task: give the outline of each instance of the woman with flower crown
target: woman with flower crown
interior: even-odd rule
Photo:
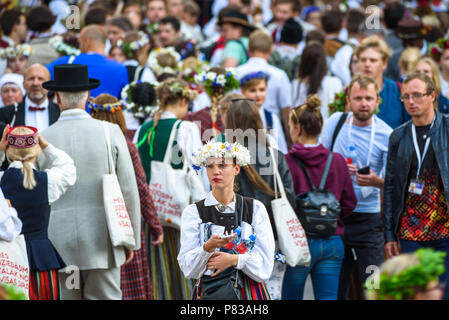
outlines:
[[[155,205],[151,196],[149,188],[137,148],[127,136],[126,140],[133,164],[136,177],[139,194],[142,216],[141,241],[141,245],[139,250],[134,251],[134,258],[129,262],[121,267],[121,286],[123,300],[153,300],[153,288],[149,270],[148,257],[147,249],[151,243],[152,246],[160,245],[163,241],[163,230],[157,215]],[[126,137],[127,127],[123,111],[125,104],[109,94],[101,94],[89,103],[90,114],[95,119],[107,121],[117,124]],[[147,229],[147,236],[143,233]]]
[[[181,56],[173,47],[167,47],[165,48],[158,48],[152,51],[149,56],[147,64],[155,75],[157,80],[157,81],[161,82],[169,76],[175,76],[178,74],[180,66]]]
[[[4,73],[14,73],[24,75],[25,71],[29,64],[29,58],[33,51],[33,48],[28,44],[20,44],[15,46],[11,46],[4,49],[0,49],[0,59],[7,59],[7,66]]]
[[[139,80],[146,82],[153,82],[157,80],[154,74],[147,64],[148,59],[152,46],[152,42],[150,36],[142,31],[130,31],[125,34],[124,39],[117,42],[117,45],[126,57],[124,64],[127,68],[129,77],[129,82],[135,82]]]
[[[151,183],[151,168],[153,160],[162,162],[168,146],[171,133],[175,129],[173,146],[177,145],[182,154],[182,160],[170,165],[175,169],[179,169],[188,164],[190,155],[202,145],[198,128],[195,124],[188,121],[179,121],[187,112],[189,103],[195,98],[195,94],[191,91],[183,80],[176,78],[169,78],[157,87],[157,94],[159,102],[159,107],[152,120],[145,122],[140,128],[137,134],[138,149],[146,175],[147,182]],[[159,246],[150,248],[151,272],[154,288],[154,300],[189,299],[193,283],[183,277],[176,260],[176,256],[179,251],[180,231],[174,227],[167,226],[163,227],[165,238],[164,243]],[[194,198],[204,196],[205,191],[200,178],[193,177],[198,180],[199,187],[204,190],[199,190],[194,194]],[[192,199],[196,201],[200,199]]]
[[[220,142],[209,142],[194,153],[193,158],[194,169],[206,168],[212,190],[207,194],[205,199],[185,208],[182,214],[181,229],[181,249],[178,256],[178,262],[185,276],[190,279],[197,279],[192,299],[217,299],[266,300],[270,299],[265,283],[269,278],[272,272],[275,243],[270,221],[265,206],[258,200],[241,196],[235,192],[235,182],[242,167],[250,165],[251,161],[250,151],[238,143]],[[227,294],[219,293],[210,288],[210,283],[220,279],[223,288],[228,282],[226,275],[232,280],[232,286],[236,288],[231,297]]]
[[[195,82],[203,87],[211,100],[211,105],[198,111],[189,113],[184,119],[195,122],[200,125],[201,134],[201,138],[204,144],[205,143],[215,137],[224,130],[223,116],[220,110],[219,104],[228,92],[239,88],[239,82],[233,69],[225,69],[221,67],[214,67],[195,75]]]

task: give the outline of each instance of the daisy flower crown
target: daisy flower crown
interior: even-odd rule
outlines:
[[[20,45],[10,46],[4,49],[0,49],[0,58],[4,59],[8,59],[13,58],[20,55],[28,57],[32,54],[33,50],[32,46],[28,44],[18,44]]]
[[[50,38],[49,43],[58,53],[60,53],[64,55],[78,55],[82,52],[81,51],[75,47],[69,45],[63,41],[63,37],[59,35],[53,36],[55,37]]]
[[[236,159],[236,163],[241,166],[245,166],[250,165],[251,157],[249,150],[247,148],[236,142],[232,144],[228,142],[213,142],[209,141],[199,149],[195,152],[192,155],[193,168],[196,170],[200,170],[201,168],[206,166],[207,159],[212,157],[217,158],[231,158]]]
[[[141,31],[139,31],[140,39],[132,42],[128,43],[123,42],[123,40],[119,40],[117,41],[117,45],[128,58],[132,57],[134,51],[137,51],[142,48],[150,42],[149,36],[145,33]]]
[[[212,95],[215,88],[224,88],[226,93],[232,90],[239,88],[240,82],[236,76],[235,70],[231,68],[227,68],[225,74],[218,75],[217,73],[209,71],[203,71],[195,75],[194,79],[197,84],[203,86],[208,94],[208,95]]]
[[[158,107],[158,101],[156,97],[152,102],[151,100],[149,105],[140,105],[133,101],[131,97],[132,96],[132,92],[136,86],[138,84],[142,83],[146,83],[150,85],[155,89],[159,86],[159,82],[148,83],[150,82],[143,82],[140,80],[128,84],[122,89],[121,94],[121,99],[125,106],[124,108],[132,113],[135,117],[144,119],[154,114]]]
[[[175,51],[176,50],[172,47],[169,47],[165,48],[161,48],[153,50],[150,54],[148,60],[148,66],[158,75],[162,75],[160,74],[167,73],[176,74],[179,70],[179,64],[181,60],[181,57],[179,53]],[[176,67],[174,68],[166,66],[164,67],[160,65],[157,58],[159,54],[165,54],[163,53],[168,53],[170,54],[176,59],[177,63]]]

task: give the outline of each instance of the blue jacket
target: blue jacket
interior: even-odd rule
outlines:
[[[119,99],[122,88],[128,84],[128,71],[124,65],[108,58],[103,55],[95,53],[83,53],[78,55],[72,63],[75,64],[82,64],[88,66],[88,74],[89,78],[99,79],[101,83],[99,87],[91,90],[91,96],[95,97],[103,93],[107,93]],[[54,61],[46,66],[50,73],[53,81],[53,69],[55,65],[64,64],[68,63],[70,56],[63,56]]]
[[[402,124],[411,119],[404,106],[400,99],[400,90],[398,85],[395,81],[385,78],[383,78],[384,84],[382,91],[380,93],[380,97],[382,98],[382,102],[379,106],[380,112],[376,115],[389,125],[392,129],[396,129],[398,127]]]

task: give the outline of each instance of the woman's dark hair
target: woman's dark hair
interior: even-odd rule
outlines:
[[[26,20],[27,27],[32,31],[41,32],[49,30],[56,21],[56,16],[52,12],[47,6],[38,6],[40,7],[35,7],[30,10],[27,15]]]
[[[131,100],[137,105],[141,106],[145,106],[154,105],[157,98],[156,90],[155,90],[153,86],[148,83],[142,82],[144,83],[139,83],[132,87],[132,89],[130,93],[131,96]]]
[[[231,104],[226,114],[226,130],[233,130],[234,133],[236,130],[241,129],[244,133],[242,138],[245,139],[247,134],[255,134],[255,140],[258,145],[262,147],[270,147],[266,136],[261,118],[259,114],[259,110],[256,105],[255,102],[250,99],[237,99],[231,100]],[[255,188],[263,193],[273,197],[276,195],[268,184],[263,180],[251,163],[250,165],[241,167]],[[246,141],[239,141],[238,137],[234,134],[230,143],[238,142],[243,145],[250,147]]]
[[[317,93],[321,86],[322,81],[327,72],[326,55],[323,46],[317,43],[311,43],[306,46],[303,52],[300,63],[298,69],[298,75],[302,82],[306,77],[308,80],[308,95],[311,94]]]
[[[318,137],[321,132],[323,124],[323,120],[320,109],[321,105],[321,101],[316,94],[314,94],[309,96],[304,104],[293,109],[291,113],[290,119],[294,125],[299,125],[306,135],[312,137]]]

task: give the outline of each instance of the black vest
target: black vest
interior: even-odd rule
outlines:
[[[222,213],[215,208],[215,206],[205,206],[204,204],[205,200],[204,199],[196,203],[200,218],[201,218],[203,223],[211,222],[216,225],[223,226],[225,227],[225,231],[229,232],[236,229],[238,225],[240,225],[242,220],[243,221],[251,225],[252,221],[253,211],[253,205],[254,199],[246,197],[242,197],[240,195],[236,194],[236,209],[238,216],[239,224],[236,223],[235,218],[235,213]],[[243,198],[243,212],[241,212],[242,204],[242,198]]]

